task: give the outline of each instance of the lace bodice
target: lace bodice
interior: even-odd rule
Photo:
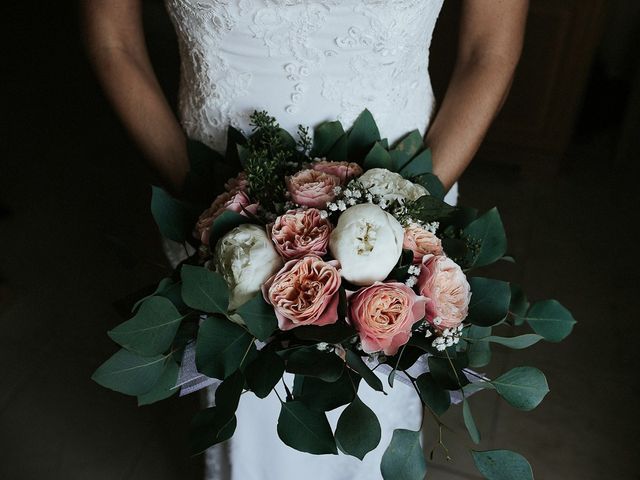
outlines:
[[[166,0],[167,7],[178,34],[181,56],[180,117],[187,134],[217,149],[225,148],[227,124],[248,132],[249,115],[256,109],[265,109],[277,118],[283,127],[293,132],[299,123],[312,127],[321,121],[339,119],[347,128],[365,107],[373,113],[383,134],[392,142],[411,129],[419,128],[424,134],[431,116],[434,102],[428,72],[429,48],[431,37],[443,0]]]

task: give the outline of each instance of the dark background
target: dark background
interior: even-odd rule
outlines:
[[[89,380],[92,371],[116,349],[104,333],[121,321],[112,303],[154,282],[168,270],[148,208],[149,196],[148,177],[138,155],[96,85],[82,53],[74,2],[14,2],[3,7],[2,102],[4,116],[0,175],[0,479],[200,479],[202,459],[189,459],[184,440],[189,419],[199,404],[196,396],[137,409],[134,400],[101,388]],[[572,336],[561,345],[539,344],[523,353],[497,349],[489,374],[527,363],[546,372],[552,392],[534,413],[517,412],[485,391],[470,400],[484,438],[481,448],[509,448],[521,452],[532,462],[537,479],[638,480],[637,452],[640,447],[638,393],[637,253],[638,163],[640,152],[639,4],[633,0],[533,0],[525,49],[511,96],[475,162],[461,180],[461,203],[484,208],[500,206],[517,265],[502,265],[493,273],[522,284],[533,299],[556,297],[571,309],[579,322]],[[159,74],[170,98],[176,98],[177,52],[173,34],[160,2],[146,1],[149,44]],[[448,0],[435,34],[431,69],[437,94],[441,97],[454,58],[458,2]],[[461,435],[445,437],[456,462],[448,465],[438,454],[431,470],[433,480],[477,478],[465,449],[469,446],[456,408],[446,417]]]

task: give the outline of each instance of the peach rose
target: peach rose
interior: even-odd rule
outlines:
[[[359,333],[363,351],[367,353],[382,351],[387,355],[395,355],[401,346],[408,342],[411,334],[413,324],[423,318],[425,309],[425,297],[417,296],[412,289],[401,283],[393,282],[383,283],[377,282],[372,285],[357,291],[349,297],[349,319]]]
[[[352,162],[340,161],[341,162],[321,160],[313,163],[312,165],[312,169],[339,177],[342,184],[355,177],[362,175],[363,169],[357,164]]]
[[[209,243],[210,233],[211,227],[215,219],[222,214],[225,210],[229,210],[247,216],[256,214],[259,206],[255,203],[251,203],[251,201],[245,192],[241,190],[233,193],[229,192],[224,192],[217,197],[209,209],[202,213],[196,225],[197,237],[199,237],[202,243],[206,245]]]
[[[404,233],[403,248],[412,251],[414,255],[413,260],[413,264],[421,264],[424,256],[428,254],[439,255],[443,255],[443,250],[441,240],[433,233],[416,224],[412,224],[404,229]]]
[[[321,326],[335,323],[338,318],[339,287],[341,283],[339,265],[337,261],[324,262],[321,258],[314,255],[310,255],[298,260],[289,260],[277,274],[273,276],[263,285],[262,290],[265,300],[274,307],[280,330],[285,331],[303,325],[312,325]]]
[[[321,217],[319,210],[312,208],[305,210],[292,210],[278,217],[271,228],[271,237],[278,252],[287,260],[298,258],[311,254],[322,256],[326,254],[332,226],[328,220]]]
[[[420,273],[417,284],[419,293],[428,299],[425,312],[425,319],[440,330],[456,327],[462,323],[468,314],[468,307],[471,295],[470,286],[461,268],[453,261],[446,257],[426,254],[423,259]]]
[[[330,203],[336,196],[334,189],[341,184],[340,178],[338,176],[311,169],[307,169],[301,171],[286,179],[287,187],[291,197],[292,201],[300,205],[315,208],[324,209],[329,201]]]

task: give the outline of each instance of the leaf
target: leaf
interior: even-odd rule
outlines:
[[[427,372],[421,375],[417,378],[416,383],[422,402],[430,408],[435,414],[439,416],[445,413],[449,409],[451,402],[449,392],[438,385],[431,374]]]
[[[486,337],[481,341],[487,342],[491,342],[500,344],[513,349],[523,349],[535,344],[539,341],[543,339],[543,337],[539,335],[535,334],[524,334],[519,336],[513,337],[508,337],[490,336]]]
[[[154,219],[162,236],[180,243],[183,243],[192,237],[193,228],[201,212],[201,208],[187,202],[176,199],[163,189],[159,187],[152,185],[151,208],[151,212]]]
[[[175,394],[178,390],[176,386],[179,370],[178,364],[171,358],[166,364],[160,378],[150,391],[141,395],[138,395],[138,406],[148,405],[170,397]]]
[[[573,330],[573,326],[577,323],[570,312],[556,300],[546,300],[534,303],[528,312],[525,319],[536,333],[540,335],[550,342],[558,342],[566,338]]]
[[[294,374],[307,376],[316,377],[328,382],[332,382],[337,380],[341,377],[344,367],[344,363],[335,353],[331,352],[321,351],[314,347],[307,349],[299,349],[294,351],[289,357],[286,364],[286,370]]]
[[[447,192],[439,178],[435,175],[431,173],[427,173],[414,178],[413,177],[412,181],[421,185],[426,188],[430,195],[443,201]]]
[[[258,354],[255,360],[250,363],[246,369],[245,373],[248,386],[258,398],[264,398],[268,396],[277,383],[282,377],[285,370],[285,365],[283,360],[274,352],[267,348],[263,348]]]
[[[493,450],[489,451],[471,451],[476,466],[483,477],[489,480],[533,480],[533,473],[530,465],[526,459],[521,455],[515,452],[507,450]]]
[[[225,154],[225,163],[229,165],[234,165],[237,170],[241,170],[243,166],[243,162],[239,155],[238,146],[243,146],[247,144],[247,140],[241,132],[230,124],[227,129],[227,146]]]
[[[161,354],[169,349],[183,318],[171,301],[163,297],[155,296],[144,301],[137,313],[133,318],[125,322],[108,332],[109,337],[121,346],[142,356],[152,356]]]
[[[325,414],[311,409],[299,401],[282,402],[281,411],[278,420],[277,431],[280,438],[285,444],[299,451],[314,454],[337,454],[337,449],[331,428]]]
[[[469,340],[467,349],[467,353],[469,360],[469,366],[473,368],[480,368],[489,364],[491,360],[491,350],[489,342],[477,341],[473,342]],[[473,339],[479,339],[487,337],[491,335],[492,327],[481,327],[476,325],[472,325],[466,333],[466,336]]]
[[[472,267],[479,267],[491,264],[498,260],[506,253],[507,245],[506,235],[504,229],[498,210],[493,208],[467,226],[464,230],[465,235],[480,242],[480,247],[472,262]]]
[[[469,312],[466,321],[474,325],[486,327],[495,325],[501,322],[508,314],[511,295],[511,291],[508,282],[492,279],[480,277],[473,277],[468,279],[472,293],[469,305]]]
[[[410,203],[412,211],[417,211],[413,216],[417,219],[427,223],[441,219],[455,212],[456,208],[449,205],[443,201],[431,195],[425,195]]]
[[[471,412],[468,400],[465,398],[463,398],[463,418],[465,426],[472,440],[475,444],[479,443],[481,438],[479,430],[478,430]]]
[[[210,233],[209,244],[211,251],[214,251],[218,240],[235,228],[246,223],[252,223],[252,220],[248,217],[230,210],[226,210],[215,219],[211,227]]]
[[[427,470],[426,463],[420,442],[420,432],[403,429],[394,430],[392,439],[381,460],[381,472],[384,480],[424,480]]]
[[[144,301],[154,296],[160,296],[169,299],[179,311],[184,311],[187,307],[182,300],[181,291],[181,282],[175,282],[170,276],[161,280],[153,293],[138,300],[133,306],[131,310],[133,314]]]
[[[211,204],[216,195],[223,191],[226,180],[236,175],[241,169],[240,162],[230,162],[222,155],[201,142],[191,139],[187,139],[187,153],[189,161],[189,170],[184,181],[181,197],[193,202],[201,207],[199,213]]]
[[[262,295],[258,295],[245,303],[237,309],[237,313],[242,317],[250,333],[255,336],[258,340],[263,341],[270,337],[273,332],[277,329],[278,324],[273,307],[267,304],[264,300]]]
[[[443,388],[449,390],[457,390],[469,383],[467,378],[462,371],[462,368],[459,364],[459,360],[432,356],[428,357],[429,370],[434,380]]]
[[[342,125],[338,120],[333,122],[323,122],[314,129],[314,133],[313,146],[310,153],[310,157],[324,157],[336,143],[340,137],[342,137],[345,133]]]
[[[368,170],[375,168],[382,168],[389,169],[393,168],[393,163],[390,155],[388,151],[382,146],[380,142],[376,142],[366,156],[363,162],[363,169]]]
[[[230,418],[219,409],[214,406],[198,412],[191,421],[189,438],[190,452],[194,455],[201,453],[212,446],[223,442],[231,438],[235,431],[237,424],[237,420],[235,415]]]
[[[220,415],[226,416],[230,419],[235,413],[237,409],[241,395],[243,391],[245,382],[245,378],[241,370],[238,369],[221,383],[216,390],[215,395],[215,404]]]
[[[366,108],[356,119],[353,124],[348,133],[348,153],[349,159],[357,160],[362,159],[368,150],[372,147],[374,143],[380,140],[380,134],[373,116]]]
[[[432,155],[430,149],[426,149],[406,163],[399,172],[403,177],[410,180],[416,177],[423,175],[432,174]]]
[[[526,411],[532,410],[538,406],[549,391],[548,385],[544,374],[539,370],[533,367],[517,367],[513,369],[490,382],[500,396],[515,408]]]
[[[522,325],[525,320],[526,313],[530,306],[530,304],[522,288],[518,285],[512,283],[510,284],[511,294],[511,298],[509,310],[514,317],[514,324],[518,326]]]
[[[215,317],[207,317],[200,326],[196,343],[196,364],[198,371],[210,377],[223,380],[238,369],[246,358],[249,350],[255,350],[254,338],[251,334],[238,325],[228,320]]]
[[[293,334],[299,339],[304,340],[330,343],[335,344],[341,343],[357,334],[356,333],[355,329],[342,321],[339,321],[333,324],[324,326],[314,326],[310,325],[298,327],[292,330]]]
[[[329,151],[326,155],[327,158],[332,161],[348,161],[348,136],[344,135],[338,139],[338,140],[335,144]]]
[[[365,457],[365,455],[376,448],[380,442],[381,436],[381,428],[376,414],[356,396],[346,409],[342,413],[339,418],[336,429],[335,436],[337,444],[340,450],[346,454],[353,456],[361,460]]]
[[[193,266],[184,264],[181,269],[182,287],[182,296],[186,304],[190,307],[208,313],[219,313],[226,314],[228,309],[229,297],[229,290],[227,284],[224,279],[219,273],[211,271],[204,267]]]
[[[121,349],[100,366],[90,378],[102,386],[121,393],[135,396],[147,393],[155,386],[164,370],[166,356],[159,355],[150,357],[143,357],[125,349]]]
[[[382,382],[376,374],[369,368],[358,354],[348,349],[346,351],[346,361],[349,366],[361,376],[370,387],[377,391],[384,392]]]
[[[420,149],[424,147],[424,142],[423,137],[418,130],[413,130],[399,141],[390,152],[394,161],[393,167],[393,171],[402,173],[401,171],[409,162],[413,157],[417,155]]]
[[[361,378],[358,374],[346,368],[339,380],[332,382],[326,382],[317,378],[296,375],[294,382],[294,398],[301,401],[310,408],[319,411],[329,411],[339,407],[350,403],[355,397]]]

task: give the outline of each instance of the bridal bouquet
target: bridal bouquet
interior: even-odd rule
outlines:
[[[192,423],[191,447],[195,454],[232,437],[236,426],[235,410],[245,389],[263,399],[284,382],[277,432],[284,444],[311,454],[347,454],[361,459],[380,444],[381,427],[374,411],[357,397],[360,382],[382,393],[400,379],[412,387],[443,433],[443,416],[456,398],[462,402],[462,416],[472,442],[481,441],[467,397],[476,390],[493,390],[516,409],[535,409],[549,390],[544,374],[534,367],[517,367],[491,380],[473,371],[490,363],[492,343],[520,350],[541,341],[559,342],[570,333],[575,322],[569,312],[553,299],[530,304],[519,287],[500,280],[472,275],[473,270],[501,260],[509,261],[504,230],[497,209],[486,212],[445,204],[443,187],[432,173],[431,156],[419,131],[413,131],[391,147],[381,136],[370,113],[365,110],[346,133],[339,121],[317,125],[312,140],[307,129],[300,126],[296,140],[263,111],[252,114],[253,132],[248,138],[230,126],[227,150],[223,156],[195,142],[191,144],[192,171],[187,182],[187,200],[177,201],[155,187],[151,209],[163,235],[196,246],[196,253],[187,259],[147,297],[133,306],[133,317],[108,333],[122,348],[95,372],[93,379],[105,387],[136,397],[142,406],[174,395],[188,349],[194,350],[197,372],[222,382],[215,393],[215,405],[198,413]],[[397,429],[382,458],[381,472],[384,479],[423,479],[427,468],[418,430]],[[472,451],[473,459],[485,479],[533,479],[528,461],[509,450]],[[344,406],[334,431],[325,412]],[[528,326],[529,333],[512,335],[514,328]],[[378,368],[388,376],[374,374]]]

